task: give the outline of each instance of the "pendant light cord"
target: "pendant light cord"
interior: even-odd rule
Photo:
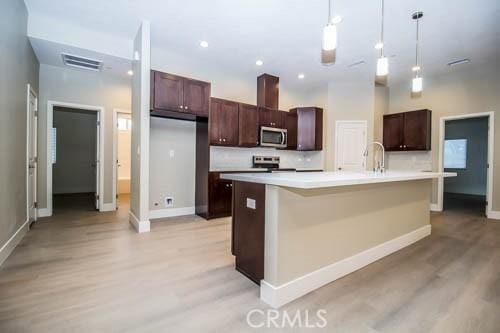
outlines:
[[[381,36],[380,41],[382,42],[382,46],[383,45],[380,51],[382,57],[384,54],[383,50],[384,48],[384,44],[383,46],[384,41],[384,20],[385,6],[385,2],[386,1],[382,0],[382,4],[381,23]]]
[[[416,43],[415,60],[415,66],[419,66],[418,62],[419,56],[419,20],[421,19],[417,18],[416,21]],[[418,72],[420,71],[416,71],[416,76],[418,76]]]
[[[331,0],[328,0],[328,24],[331,24]]]

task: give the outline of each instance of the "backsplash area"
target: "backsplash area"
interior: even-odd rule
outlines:
[[[222,147],[210,146],[210,170],[225,169],[236,168],[234,169],[252,168],[252,156],[256,155],[263,156],[280,156],[280,168],[315,168],[322,169],[324,168],[322,151],[305,152],[295,151],[279,150],[272,148],[242,148]]]
[[[390,170],[401,170],[424,171],[432,171],[432,154],[429,150],[424,152],[390,152],[386,153],[386,168]]]

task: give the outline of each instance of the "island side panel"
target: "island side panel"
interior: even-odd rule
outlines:
[[[234,181],[233,185],[232,246],[232,251],[236,258],[235,261],[236,269],[259,285],[264,276],[264,248],[265,226],[265,204],[266,200],[265,185],[253,183]]]
[[[265,282],[273,286],[277,287],[350,257],[420,229],[430,228],[430,179],[379,184],[360,185],[308,190],[272,186],[268,185],[266,210],[266,245]]]

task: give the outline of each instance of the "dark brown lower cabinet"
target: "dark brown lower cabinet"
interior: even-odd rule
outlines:
[[[260,285],[260,281],[264,278],[264,246],[265,224],[265,185],[245,182],[234,182],[233,193],[232,241],[232,252],[235,257],[236,269],[251,280]]]
[[[232,191],[233,185],[231,180],[225,180],[220,178],[220,173],[216,172],[209,172],[209,183],[208,218],[217,218],[222,217],[231,216],[232,203]]]

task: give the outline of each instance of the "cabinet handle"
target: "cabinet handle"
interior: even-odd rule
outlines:
[[[402,147],[406,149],[408,147],[405,145]]]
[[[188,107],[187,106],[184,107],[187,111]]]
[[[230,187],[233,187],[233,184],[231,182]]]
[[[226,139],[223,139],[223,142],[226,142]]]
[[[403,145],[400,145],[400,148],[403,148]]]
[[[219,142],[222,142],[222,140],[223,139],[219,138]]]
[[[180,105],[180,108],[183,109],[183,105]]]

